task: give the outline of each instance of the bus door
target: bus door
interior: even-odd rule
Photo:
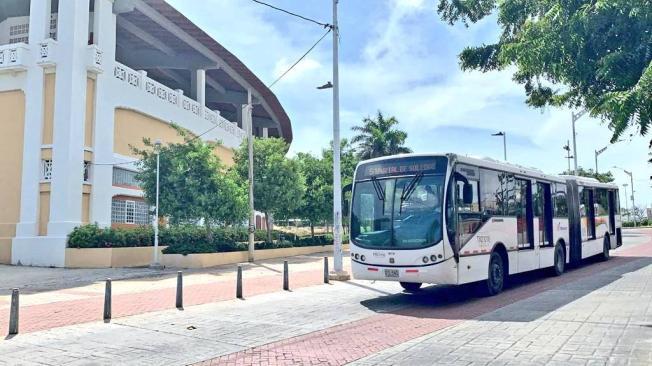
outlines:
[[[518,272],[522,272],[537,269],[539,268],[539,246],[535,245],[534,236],[534,214],[532,184],[530,180],[516,178],[515,181],[515,199],[513,203],[516,207],[517,227],[518,259]]]
[[[611,190],[609,191],[608,192],[608,204],[609,226],[609,232],[610,232],[612,236],[616,234],[616,225],[615,221],[616,209],[616,204],[615,191]]]
[[[534,194],[534,213],[535,217],[534,221],[537,235],[535,239],[539,248],[539,268],[548,267],[554,265],[553,247],[554,249],[553,226],[553,215],[551,185],[548,183],[537,182]]]

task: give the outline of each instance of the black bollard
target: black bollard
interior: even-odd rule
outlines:
[[[105,289],[104,310],[103,319],[106,321],[110,321],[112,316],[111,305],[111,279],[107,277],[106,282]]]
[[[284,261],[283,283],[283,290],[289,291],[289,274],[288,261]]]
[[[18,334],[19,330],[19,289],[15,288],[12,291],[10,310],[9,335],[14,335]]]
[[[236,293],[236,297],[239,299],[243,299],[242,277],[242,267],[238,265],[237,270],[237,274]]]
[[[328,257],[324,257],[324,283],[327,284],[329,283],[329,270]]]
[[[179,309],[183,309],[183,276],[182,271],[178,271],[177,274],[177,278],[176,299],[176,308]]]

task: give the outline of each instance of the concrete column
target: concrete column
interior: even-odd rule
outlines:
[[[205,106],[205,101],[206,79],[206,71],[201,69],[191,71],[191,98],[195,99],[198,102],[203,106]]]
[[[23,161],[21,193],[20,221],[16,227],[16,237],[22,237],[37,236],[37,230],[39,210],[39,186],[41,167],[41,149],[43,125],[44,91],[44,70],[34,62],[38,57],[33,57],[34,63],[30,64],[26,79],[25,96],[26,105],[25,112],[25,126],[23,152]],[[29,24],[29,44],[31,55],[39,55],[39,43],[49,37],[50,6],[51,0],[31,0]]]
[[[112,98],[111,90],[113,64],[115,60],[116,38],[116,15],[112,12],[114,0],[95,0],[94,38],[96,44],[103,53],[104,67],[104,72],[97,75],[96,82],[94,128],[93,161],[102,165],[94,165],[91,179],[92,187],[90,217],[90,222],[96,222],[102,227],[107,227],[111,225],[111,209],[113,165],[104,165],[113,161],[115,105]]]
[[[263,138],[267,138],[269,137],[268,134],[268,128],[263,127],[262,130],[262,136]]]
[[[236,112],[236,121],[233,121],[238,127],[243,128],[243,109],[241,105],[234,105]]]
[[[84,128],[87,73],[86,68],[86,60],[89,22],[89,0],[78,0],[74,1],[60,1],[58,12],[58,35],[57,58],[62,61],[57,63],[55,90],[54,123],[53,130],[53,169],[51,186],[50,219],[48,226],[48,236],[57,237],[65,237],[73,228],[81,224],[84,147]]]

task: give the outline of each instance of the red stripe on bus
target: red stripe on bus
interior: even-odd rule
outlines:
[[[369,272],[370,271],[374,271],[376,272],[380,269],[377,268],[368,267]]]
[[[420,271],[417,269],[408,269],[407,268],[406,273],[417,273]]]

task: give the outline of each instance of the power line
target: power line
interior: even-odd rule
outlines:
[[[273,82],[267,87],[270,88],[270,89],[288,73],[299,63],[321,42],[327,35],[331,32],[332,28],[328,28],[328,29],[304,54],[281,75]]]
[[[332,28],[332,25],[315,20],[289,11],[264,2],[262,1],[256,0],[252,0],[253,2],[269,7],[273,9],[304,20],[307,21],[314,23],[321,26],[325,28]]]

